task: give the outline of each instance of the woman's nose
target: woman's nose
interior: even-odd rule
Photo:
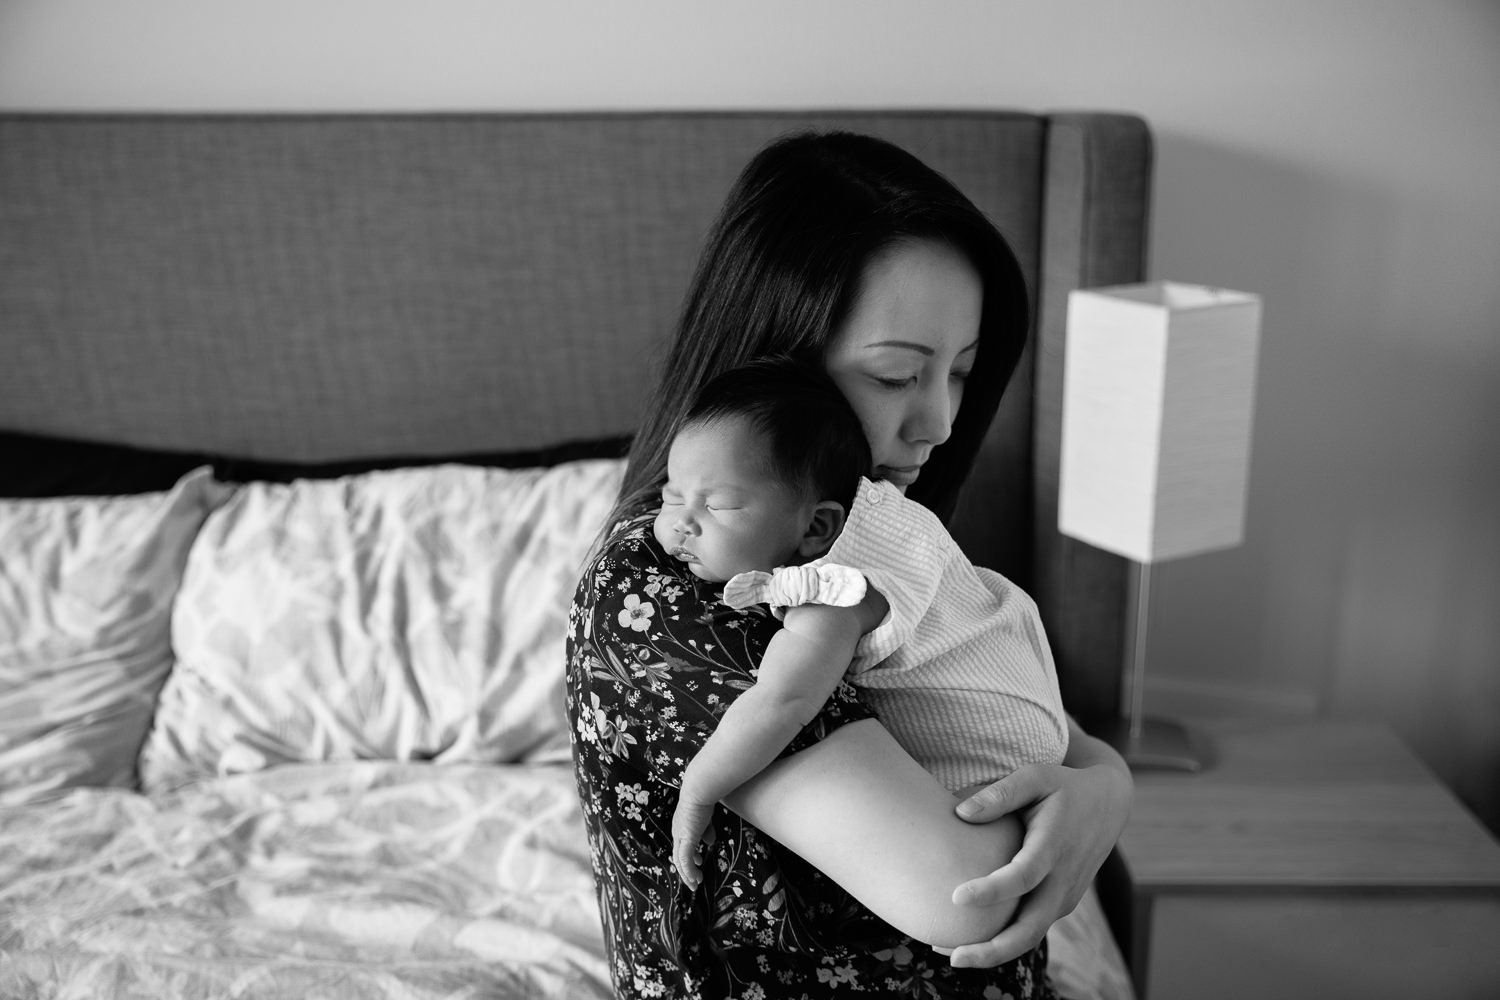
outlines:
[[[942,444],[950,436],[956,404],[953,394],[947,385],[933,387],[918,395],[914,400],[913,410],[908,414],[907,427],[909,440],[934,446]]]

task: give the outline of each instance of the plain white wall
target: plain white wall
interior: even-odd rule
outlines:
[[[1152,276],[1258,291],[1266,303],[1247,540],[1240,549],[1160,566],[1153,605],[1151,700],[1158,708],[1364,715],[1387,719],[1495,828],[1500,829],[1500,6],[1486,0],[1070,0],[719,2],[288,0],[234,3],[197,0],[0,0],[0,107],[21,110],[379,110],[941,106],[1116,109],[1142,113],[1158,135]]]

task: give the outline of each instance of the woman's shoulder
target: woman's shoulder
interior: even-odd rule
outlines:
[[[622,544],[631,544],[643,541],[652,535],[651,528],[657,512],[653,510],[628,512],[618,518],[606,533],[600,550],[606,550]]]
[[[655,511],[628,513],[615,521],[601,537],[590,553],[587,563],[589,570],[595,572],[602,566],[628,567],[660,562],[664,556],[656,545],[652,527]]]

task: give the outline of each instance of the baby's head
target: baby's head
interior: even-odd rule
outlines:
[[[858,418],[835,383],[818,367],[782,358],[760,360],[721,374],[705,385],[673,438],[654,536],[668,553],[686,562],[693,573],[704,580],[720,583],[741,572],[804,562],[824,554],[839,534],[862,475],[869,475],[871,459],[867,439]]]

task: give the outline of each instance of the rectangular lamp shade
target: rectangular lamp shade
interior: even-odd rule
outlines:
[[[1072,291],[1068,302],[1059,494],[1059,531],[1144,564],[1237,546],[1243,538],[1261,302],[1254,294],[1180,283],[1160,282]]]

